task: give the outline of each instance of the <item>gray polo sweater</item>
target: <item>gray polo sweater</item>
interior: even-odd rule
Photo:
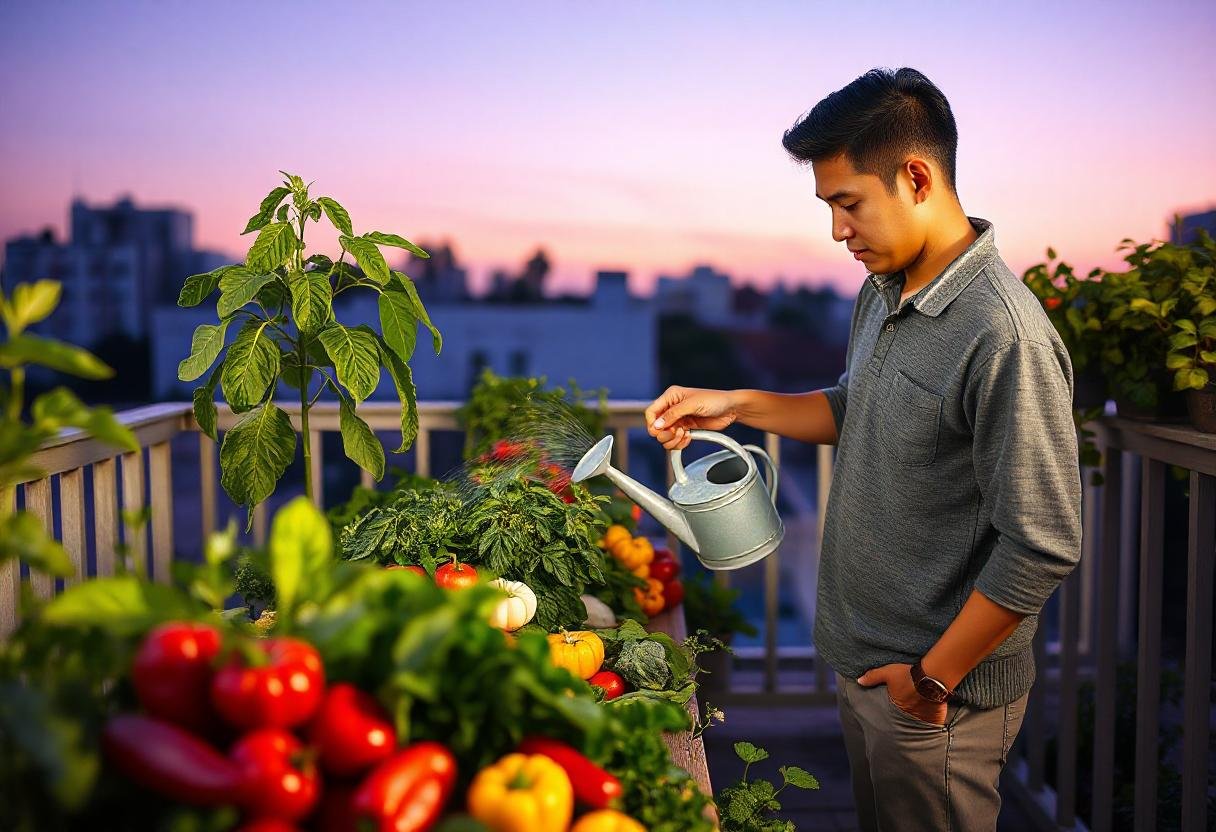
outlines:
[[[1000,605],[1027,616],[1014,633],[963,680],[956,692],[964,700],[984,709],[1012,702],[1030,689],[1035,673],[1031,644],[1041,606],[1079,560],[1081,536],[1078,448],[1071,412],[1072,370],[1067,351],[1034,295],[1000,259],[988,221],[971,219],[980,237],[933,281],[900,305],[904,274],[870,275],[855,304],[844,376],[827,393],[839,433],[838,452],[826,515],[815,626],[815,645],[829,665],[849,679],[887,663],[912,663],[929,650],[957,615],[974,588]]]

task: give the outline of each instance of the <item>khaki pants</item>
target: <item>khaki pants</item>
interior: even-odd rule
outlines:
[[[981,710],[965,704],[950,703],[945,728],[926,723],[901,711],[890,699],[885,686],[866,688],[837,674],[838,706],[850,764],[856,808],[861,832],[994,832],[1001,803],[997,785],[1010,748],[1020,728],[1025,711],[1026,696],[1004,707]]]

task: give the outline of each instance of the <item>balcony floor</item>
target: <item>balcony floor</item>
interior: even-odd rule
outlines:
[[[743,764],[734,754],[733,743],[743,739],[769,751],[770,759],[752,768],[748,776],[759,775],[779,785],[781,779],[776,769],[781,765],[797,765],[808,770],[820,781],[819,791],[803,791],[789,787],[779,798],[783,806],[782,818],[792,820],[800,832],[856,832],[858,827],[850,786],[848,762],[836,712],[832,707],[785,707],[723,706],[727,721],[709,729],[704,735],[711,780],[716,790],[737,781],[742,774]],[[1031,820],[1003,789],[1004,803],[998,826],[999,832],[1024,832],[1035,828]]]

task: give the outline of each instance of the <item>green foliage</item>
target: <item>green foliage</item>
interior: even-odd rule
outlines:
[[[600,507],[606,498],[594,496],[579,484],[570,486],[571,502],[566,502],[549,488],[523,476],[496,476],[476,485],[470,497],[464,521],[469,548],[463,558],[504,578],[525,582],[537,596],[536,623],[550,632],[578,626],[587,614],[580,596],[590,587],[604,586],[605,555],[596,544],[603,530]]]
[[[772,815],[782,809],[777,797],[788,787],[810,790],[820,789],[816,778],[801,768],[794,766],[782,766],[779,770],[783,782],[779,789],[766,780],[748,780],[748,770],[751,765],[768,759],[768,752],[748,742],[737,742],[734,746],[735,753],[745,764],[741,781],[721,789],[716,798],[721,818],[721,829],[725,832],[792,832],[796,829],[792,821],[775,819]]]
[[[604,667],[621,675],[635,689],[609,702],[614,707],[637,698],[658,698],[685,704],[695,692],[695,676],[698,671],[697,656],[710,651],[721,645],[702,631],[688,637],[681,643],[677,643],[667,634],[660,632],[649,632],[636,621],[628,619],[617,628],[596,631],[605,645]]]
[[[64,428],[76,428],[118,448],[132,452],[140,448],[134,436],[106,407],[87,408],[74,393],[61,386],[34,398],[25,421],[25,374],[27,365],[42,366],[87,379],[112,378],[113,370],[87,351],[71,345],[28,334],[25,330],[52,315],[61,298],[61,284],[50,279],[16,285],[9,296],[0,289],[0,318],[5,326],[5,338],[0,344],[0,366],[8,372],[8,384],[0,383],[0,563],[15,559],[25,562],[31,570],[58,577],[70,576],[74,570],[64,548],[47,533],[41,521],[29,513],[12,511],[14,487],[21,483],[41,479],[47,473],[30,462],[30,457],[47,441],[56,437]]]
[[[383,365],[395,383],[402,409],[400,454],[415,440],[418,426],[416,395],[409,364],[419,323],[431,331],[436,355],[443,343],[408,276],[390,270],[379,246],[402,248],[424,258],[428,254],[398,235],[374,231],[355,236],[349,213],[331,197],[310,198],[309,188],[300,177],[284,173],[284,184],[271,190],[242,233],[258,233],[243,263],[188,277],[180,291],[179,306],[197,306],[217,291],[218,324],[202,324],[195,330],[190,354],[179,364],[179,380],[192,381],[212,370],[207,382],[193,393],[195,417],[204,432],[216,438],[215,391],[217,380],[232,411],[250,414],[224,436],[221,452],[221,483],[233,501],[246,506],[251,526],[254,507],[268,497],[295,455],[295,434],[287,415],[272,402],[280,381],[299,390],[306,495],[313,495],[308,413],[325,388],[332,390],[340,402],[340,431],[346,456],[380,480],[385,468],[384,448],[356,409],[377,387]],[[368,325],[346,326],[334,318],[334,297],[355,287],[376,293],[381,297],[380,333]],[[319,222],[323,215],[340,233],[341,254],[337,262],[322,254],[305,255],[305,233],[308,222]],[[226,345],[231,323],[243,320],[233,341]],[[359,269],[344,261],[349,253]]]
[[[465,507],[459,496],[444,488],[434,487],[394,492],[392,501],[385,505],[372,507],[342,529],[340,536],[341,557],[351,560],[369,560],[378,564],[420,565],[432,575],[450,551],[464,543],[462,517]]]
[[[705,574],[689,575],[684,580],[685,597],[683,603],[687,627],[693,631],[703,630],[715,638],[728,643],[736,632],[755,637],[757,631],[738,610],[737,603],[742,591],[722,585]]]
[[[391,489],[380,490],[357,485],[346,502],[332,506],[326,512],[335,540],[339,540],[343,529],[372,507],[388,505],[398,498],[397,492],[411,490],[440,487],[440,481],[427,477],[422,477],[403,469],[392,467],[391,472],[394,481]]]
[[[585,392],[571,378],[569,391],[561,387],[545,390],[546,378],[500,377],[487,368],[465,403],[457,412],[457,419],[465,434],[464,459],[469,460],[487,453],[495,442],[505,439],[512,439],[520,408],[530,404],[559,407],[577,421],[590,437],[603,436],[607,415],[607,391],[602,389],[593,393]],[[592,395],[596,396],[597,406],[593,409],[587,402]]]

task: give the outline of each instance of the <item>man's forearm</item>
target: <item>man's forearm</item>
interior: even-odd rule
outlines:
[[[781,394],[758,390],[736,390],[731,392],[739,421],[754,428],[811,444],[836,444],[837,434],[834,417],[826,395],[822,391],[794,394]]]
[[[967,674],[1012,634],[1025,616],[1006,608],[974,590],[960,612],[938,641],[922,659],[922,668],[926,674],[942,682],[951,689],[955,688]]]

